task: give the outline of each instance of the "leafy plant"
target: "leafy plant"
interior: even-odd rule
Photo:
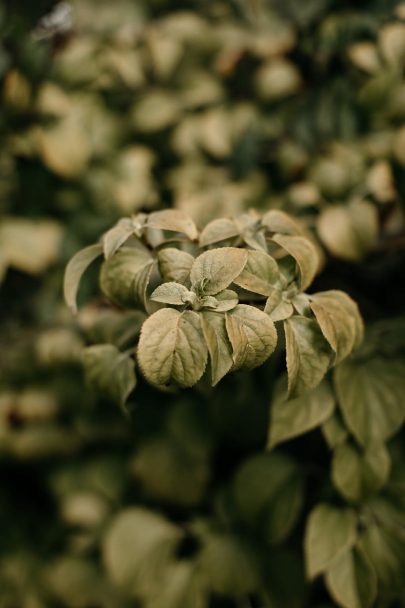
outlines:
[[[263,364],[275,350],[278,338],[274,323],[283,321],[288,374],[288,396],[293,397],[317,386],[331,367],[346,358],[362,341],[363,325],[356,304],[343,292],[333,290],[309,295],[305,291],[313,280],[319,265],[317,250],[291,217],[280,211],[270,211],[262,217],[253,213],[234,219],[217,219],[205,227],[200,236],[190,217],[176,210],[167,210],[121,220],[102,236],[101,243],[87,247],[76,254],[67,266],[64,285],[65,299],[74,311],[79,283],[83,273],[96,257],[103,255],[104,259],[100,272],[100,287],[106,297],[117,306],[145,311],[148,317],[142,325],[136,349],[136,360],[145,378],[157,387],[192,387],[204,374],[209,356],[212,386],[216,385],[228,372],[252,369]],[[88,348],[85,354],[85,367],[93,382],[98,378],[102,390],[118,386],[118,400],[124,400],[135,384],[135,376],[128,366],[130,352],[125,356],[111,346],[99,345]]]

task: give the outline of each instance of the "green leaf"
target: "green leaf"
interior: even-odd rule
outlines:
[[[76,302],[77,294],[81,278],[88,266],[98,257],[102,254],[102,248],[101,244],[95,244],[82,249],[73,256],[67,265],[64,277],[64,296],[66,303],[71,309],[73,313],[77,313],[77,304]]]
[[[362,445],[366,445],[376,442],[383,442],[391,437],[403,424],[405,417],[404,399],[405,389],[405,363],[403,359],[385,359],[380,356],[366,361],[346,360],[335,369],[334,380],[340,408],[346,425]]]
[[[325,580],[329,592],[336,603],[343,608],[368,608],[375,602],[377,591],[377,579],[374,570],[368,560],[363,553],[356,549],[352,549],[345,552],[336,559],[329,568],[326,573]]]
[[[313,320],[298,316],[294,316],[284,321],[284,326],[286,341],[286,351],[288,378],[289,396],[296,396],[308,390],[315,388],[321,381],[325,375],[329,367],[331,359],[331,351],[318,326]]]
[[[246,305],[240,304],[231,311],[226,314],[226,327],[229,339],[232,346],[234,366],[233,369],[237,370],[241,369],[250,370],[264,363],[275,349],[277,342],[277,334],[274,324],[268,315],[256,308]]]
[[[238,236],[239,230],[234,221],[226,218],[222,218],[214,220],[205,226],[200,235],[199,243],[201,248]]]
[[[285,540],[292,530],[296,523],[302,509],[304,498],[304,481],[302,475],[296,472],[275,493],[265,511],[264,518],[264,526],[263,535],[266,542],[273,544],[277,544]]]
[[[182,233],[189,237],[192,241],[198,239],[198,231],[192,219],[184,212],[176,209],[168,209],[151,213],[148,217],[147,223],[147,227]]]
[[[202,546],[198,556],[198,568],[213,593],[235,597],[240,597],[255,591],[259,585],[258,576],[258,565],[256,556],[249,544],[236,536],[225,532],[208,532],[199,540]]]
[[[355,303],[346,294],[335,290],[315,294],[310,297],[310,306],[315,316],[323,334],[336,354],[336,361],[339,362],[349,355],[352,350],[361,338],[363,331],[363,325]]]
[[[249,291],[263,295],[268,297],[273,292],[275,287],[280,286],[280,277],[277,264],[273,258],[266,253],[255,250],[249,250],[247,261],[242,272],[234,281],[237,285]]]
[[[263,519],[266,508],[279,492],[297,473],[297,467],[293,460],[283,454],[276,452],[263,452],[254,455],[244,461],[240,466],[235,476],[232,487],[232,493],[238,513],[244,522],[252,526],[257,526]]]
[[[83,361],[86,377],[93,388],[99,393],[103,395],[107,395],[114,401],[123,407],[129,395],[136,386],[136,378],[135,374],[134,363],[129,354],[120,352],[115,346],[108,344],[101,344],[85,348],[83,354]]]
[[[163,386],[173,382],[182,387],[191,387],[200,379],[204,372],[207,359],[207,348],[201,326],[200,317],[197,313],[190,311],[180,312],[174,309],[164,308],[151,315],[145,322],[142,328],[138,348],[138,362],[143,373],[147,380],[153,384]]]
[[[265,213],[260,223],[267,228],[271,232],[286,235],[301,235],[303,231],[297,222],[284,212],[279,210],[274,209]]]
[[[203,312],[201,316],[202,328],[210,357],[211,369],[212,386],[214,386],[226,375],[233,365],[232,349],[225,326],[225,315],[214,312]]]
[[[132,219],[128,218],[123,218],[114,226],[103,235],[102,242],[104,255],[106,259],[110,258],[128,239],[134,232],[134,225]]]
[[[100,277],[100,286],[102,291],[113,303],[126,308],[139,308],[144,309],[146,304],[146,292],[150,277],[153,268],[154,260],[147,251],[141,249],[126,247],[122,247],[115,255],[104,262],[101,268]]]
[[[317,387],[311,391],[294,399],[287,400],[285,390],[279,390],[272,402],[270,413],[270,423],[268,441],[268,447],[272,448],[277,444],[305,433],[315,428],[321,424],[332,415],[335,405],[334,396],[328,383],[324,381]]]
[[[226,312],[236,307],[239,301],[238,298],[238,294],[232,290],[226,289],[215,296],[217,302],[216,309],[215,307],[216,312]]]
[[[189,560],[181,560],[170,565],[164,580],[164,584],[157,585],[152,597],[147,604],[148,608],[208,608],[207,592],[205,588],[205,584],[196,567],[195,563]]]
[[[172,558],[182,535],[180,529],[158,514],[154,513],[143,508],[136,508],[128,508],[120,512],[113,521],[104,538],[103,547],[103,555],[108,574],[114,583],[126,587],[133,593],[139,592],[139,588],[149,583],[153,590],[154,574],[159,565],[165,566]]]
[[[183,305],[188,302],[191,302],[194,294],[187,289],[184,285],[174,282],[168,282],[162,284],[154,290],[150,297],[151,300],[158,302],[175,305]]]
[[[290,255],[294,258],[300,271],[300,286],[302,291],[305,291],[312,282],[319,268],[319,258],[317,250],[310,240],[301,236],[293,236],[278,234],[272,235],[272,240],[282,247]]]
[[[371,444],[363,449],[348,443],[343,443],[337,447],[334,453],[332,463],[332,479],[335,486],[347,501],[359,502],[377,492],[384,486],[388,479],[390,470],[390,456],[384,444]]]
[[[356,531],[357,519],[355,511],[349,508],[338,508],[325,504],[318,504],[311,512],[308,519],[305,533],[304,546],[307,575],[311,579],[326,571],[339,556],[343,554],[354,545],[356,538]]]
[[[207,251],[197,257],[192,266],[190,276],[192,285],[196,290],[200,290],[205,295],[215,295],[227,288],[230,284],[242,271],[247,261],[248,255],[246,250],[230,247],[224,247]]]
[[[361,260],[368,251],[375,244],[378,234],[378,215],[377,208],[369,202],[365,201],[355,201],[348,205],[335,205],[325,209],[320,216],[318,222],[318,232],[321,239],[328,250],[335,256],[344,260],[355,261]]]
[[[285,300],[282,291],[274,290],[268,298],[265,305],[264,312],[269,315],[271,319],[275,322],[287,319],[288,318],[293,315],[294,311],[293,305],[289,301]]]
[[[333,415],[322,425],[322,432],[325,439],[330,449],[333,449],[342,443],[346,440],[348,436],[348,432],[341,419],[341,417],[338,411],[335,411]]]
[[[160,272],[165,281],[172,281],[184,284],[188,280],[192,266],[194,262],[194,258],[188,253],[175,248],[164,248],[158,252],[158,260]]]

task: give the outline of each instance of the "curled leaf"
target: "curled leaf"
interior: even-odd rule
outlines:
[[[190,273],[191,268],[194,262],[194,258],[188,253],[175,248],[164,248],[158,252],[158,259],[159,269],[165,281],[174,281],[178,283],[186,283]]]
[[[87,247],[81,250],[74,255],[69,262],[66,268],[64,278],[64,297],[67,304],[72,310],[73,314],[77,312],[77,306],[76,299],[81,277],[89,265],[98,257],[102,254],[102,248],[101,244],[96,244]]]
[[[203,312],[201,318],[202,326],[210,357],[211,369],[212,386],[214,386],[226,375],[233,365],[232,352],[232,348],[228,336],[225,323],[225,315],[214,312]]]
[[[147,228],[155,228],[170,231],[183,233],[192,240],[196,240],[198,237],[198,231],[192,219],[185,213],[176,209],[169,209],[151,213],[148,218],[147,223]]]
[[[242,271],[247,261],[248,255],[248,251],[232,247],[222,247],[224,248],[213,249],[205,252],[196,258],[191,269],[190,278],[193,286],[206,295],[215,295],[227,288],[230,284]]]
[[[253,250],[249,250],[247,261],[242,272],[234,281],[239,286],[249,291],[260,294],[264,296],[268,296],[273,292],[275,287],[280,285],[280,275],[276,261],[269,255],[263,251]]]
[[[319,258],[317,250],[310,240],[301,236],[291,236],[279,234],[275,234],[271,239],[288,252],[295,260],[298,266],[300,273],[300,287],[303,292],[312,282],[318,270],[319,264]]]
[[[239,230],[234,221],[227,218],[219,218],[221,219],[216,219],[206,225],[202,232],[201,231],[199,242],[201,247],[205,247],[218,242],[238,236]]]
[[[184,305],[186,302],[191,301],[193,296],[196,296],[183,285],[175,282],[168,282],[157,287],[151,295],[150,299],[158,302],[175,305]]]

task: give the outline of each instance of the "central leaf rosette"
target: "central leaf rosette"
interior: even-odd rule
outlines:
[[[206,251],[195,259],[191,266],[188,279],[189,287],[174,281],[163,283],[151,294],[151,300],[176,308],[163,308],[151,315],[143,325],[138,347],[138,361],[145,376],[150,382],[159,385],[175,384],[182,386],[193,386],[204,373],[209,353],[213,386],[231,369],[251,369],[263,363],[273,352],[277,341],[277,336],[273,321],[262,311],[252,306],[239,304],[237,292],[227,288],[233,282],[237,283],[248,263],[249,251],[234,247],[225,247]]]

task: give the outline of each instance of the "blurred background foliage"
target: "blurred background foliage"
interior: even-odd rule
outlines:
[[[64,2],[11,0],[0,5],[0,215],[0,608],[70,607],[75,608],[285,608],[377,605],[382,608],[405,606],[405,482],[402,385],[405,366],[405,230],[405,4],[391,0],[114,0],[75,0]],[[176,395],[159,393],[141,383],[125,417],[107,398],[90,392],[81,370],[81,348],[87,342],[111,342],[122,346],[141,322],[134,313],[123,315],[95,297],[96,272],[82,289],[83,306],[76,323],[61,300],[61,279],[67,260],[77,249],[92,242],[122,215],[172,206],[188,211],[200,227],[217,216],[235,215],[249,208],[280,208],[297,216],[318,241],[325,263],[314,289],[345,288],[359,303],[370,332],[358,359],[340,367],[334,377],[342,412],[349,401],[344,389],[355,379],[357,362],[371,361],[371,379],[381,376],[388,422],[369,401],[363,385],[364,418],[370,417],[383,446],[368,452],[355,420],[349,431],[334,404],[309,425],[304,438],[279,419],[277,450],[263,452],[277,407],[269,405],[283,362],[276,354],[265,368],[227,378],[213,392],[204,384]],[[316,504],[326,501],[340,508],[349,503],[356,510],[360,542],[378,579],[378,599],[366,598],[363,592],[343,601],[333,581],[306,583],[302,544],[307,515]],[[346,470],[355,471],[355,480],[347,480]]]

